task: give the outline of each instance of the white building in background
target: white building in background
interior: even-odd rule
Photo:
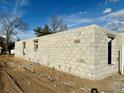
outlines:
[[[0,55],[2,53],[2,49],[4,48],[0,47]]]

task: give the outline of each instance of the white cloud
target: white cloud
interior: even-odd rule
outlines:
[[[121,0],[105,0],[105,4],[111,3],[115,3]]]
[[[107,11],[106,15],[101,16],[92,18],[90,18],[86,15],[91,15],[88,13],[79,12],[74,14],[61,16],[61,18],[63,18],[65,23],[71,28],[72,26],[72,28],[75,27],[79,26],[83,25],[82,26],[86,24],[98,24],[103,26],[113,31],[121,32],[123,31],[124,33],[124,9],[116,11],[117,12],[112,12],[112,11],[110,8],[109,11]]]
[[[122,10],[120,10],[107,15],[107,16],[102,17],[105,19],[107,19],[108,23],[104,26],[114,31],[119,31],[120,32],[124,31],[124,9]]]
[[[85,11],[79,11],[78,14],[82,15],[83,14],[87,14],[89,12]]]
[[[123,32],[124,30],[124,22],[116,21],[118,20],[114,20],[110,22],[105,25],[105,27],[112,30],[112,31]]]
[[[20,15],[21,17],[22,13],[21,14],[22,10],[21,12],[19,11],[20,5],[20,0],[16,0],[15,4],[13,8],[12,15]]]
[[[4,4],[9,5],[12,3],[7,0],[0,0],[0,3]]]
[[[103,14],[107,14],[112,12],[112,9],[110,8],[108,8],[104,10],[103,13]]]
[[[23,15],[25,11],[23,10],[22,9],[23,6],[28,5],[29,5],[29,1],[27,0],[16,0],[16,1],[13,8],[12,13],[12,15],[21,16]]]
[[[83,19],[75,19],[75,20],[73,19],[69,20],[71,22],[69,23],[68,24],[69,27],[73,27],[87,23],[93,22],[91,20],[86,18],[81,18]]]
[[[118,10],[120,11],[114,12],[112,13],[107,16],[108,17],[112,19],[115,19],[120,21],[124,21],[124,9],[122,10]]]
[[[81,12],[80,10],[79,14],[83,14],[82,10]]]
[[[90,18],[85,14],[81,12],[79,12],[74,14],[61,16],[61,18],[63,18],[65,23],[71,28],[79,26],[86,24],[99,24],[113,31],[117,31],[120,32],[124,31],[124,9],[120,10],[119,10],[115,12],[111,12],[109,11],[110,13],[105,14],[107,15],[100,16],[98,17]],[[90,15],[89,13],[88,15]]]
[[[59,18],[62,18],[64,21],[68,26],[68,27],[72,28],[70,27],[73,27],[87,23],[93,22],[92,21],[92,20],[88,18],[82,17],[88,12],[80,12],[82,11],[79,12],[74,14],[68,15],[64,15]]]
[[[118,0],[106,0],[110,2],[116,2],[120,0]]]
[[[7,0],[0,0],[0,3],[2,3],[2,7],[1,5],[0,8],[1,8],[3,13],[6,13],[10,15],[23,16],[23,15],[25,12],[25,10],[21,8],[23,8],[23,6],[25,6],[29,5],[30,1],[29,3],[29,0],[11,0],[13,1]]]
[[[29,5],[29,1],[27,0],[21,0],[20,3],[20,5],[24,6],[25,5]]]

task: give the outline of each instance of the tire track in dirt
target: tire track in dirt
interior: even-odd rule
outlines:
[[[19,85],[12,77],[12,76],[5,71],[3,71],[2,74],[2,76],[5,82],[4,83],[6,84],[6,88],[13,93],[24,93],[20,86]]]
[[[31,75],[30,76],[29,72],[24,72],[18,69],[17,69],[13,71],[7,71],[7,73],[11,74],[11,76],[15,79],[13,80],[18,80],[16,82],[19,84],[22,89],[23,89],[24,93],[59,93],[54,90],[56,89],[49,88],[49,87],[42,84],[42,82],[41,82],[35,78]]]

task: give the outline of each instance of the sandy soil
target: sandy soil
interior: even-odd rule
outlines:
[[[86,79],[82,79],[78,77],[73,76],[63,72],[58,71],[54,69],[34,63],[21,59],[16,58],[12,56],[0,56],[0,93],[91,93],[91,89],[93,88],[97,88],[99,92],[100,93],[124,93],[124,76],[122,76],[118,74],[114,75],[103,80],[97,81],[91,81]]]

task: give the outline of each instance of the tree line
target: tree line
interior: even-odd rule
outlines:
[[[63,22],[63,19],[56,16],[53,16],[51,19],[51,24],[50,25],[46,24],[45,24],[43,28],[41,27],[36,27],[34,30],[37,37],[46,35],[55,33],[68,30],[68,29],[67,25]]]
[[[8,14],[0,14],[0,47],[2,47],[5,52],[5,53],[9,53],[7,52],[14,48],[14,43],[16,40],[15,41],[13,37],[17,35],[20,32],[25,32],[29,30],[29,26],[24,20],[23,21],[21,17],[17,16],[12,16]],[[54,17],[51,17],[51,24],[47,25],[49,24],[45,24],[44,27],[40,27],[42,26],[34,28],[34,31],[37,37],[46,35],[51,34],[52,34],[63,31],[68,30],[68,29],[67,25],[63,22],[63,19],[56,16],[52,16]],[[21,40],[18,37],[17,41]]]

